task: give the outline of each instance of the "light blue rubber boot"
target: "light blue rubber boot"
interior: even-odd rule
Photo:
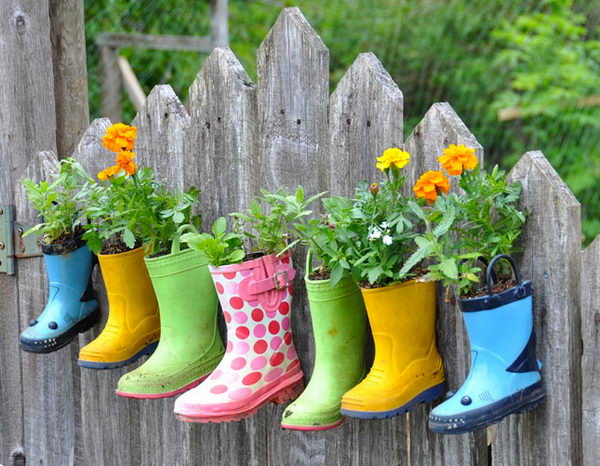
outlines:
[[[532,286],[530,281],[521,282],[515,263],[508,255],[498,255],[490,262],[487,272],[488,295],[459,301],[471,345],[471,368],[466,380],[455,394],[432,410],[429,419],[429,427],[433,432],[445,434],[457,434],[469,432],[498,422],[508,415],[532,409],[543,402],[545,394],[540,375],[541,363],[535,358],[535,336],[533,326],[532,299]],[[492,270],[498,259],[507,259],[514,269],[517,286],[497,294],[492,293]]]
[[[98,303],[95,298],[91,280],[91,275],[94,263],[94,257],[86,245],[76,238],[63,245],[41,245],[49,281],[49,295],[47,305],[39,317],[29,322],[29,327],[20,334],[20,347],[26,351],[38,353],[48,353],[59,349],[70,343],[77,334],[84,332],[93,326],[99,319]]]

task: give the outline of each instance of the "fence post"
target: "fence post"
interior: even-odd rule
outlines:
[[[543,364],[542,375],[547,392],[546,401],[538,408],[523,415],[511,416],[495,427],[492,446],[493,462],[500,464],[533,464],[554,465],[581,464],[582,453],[581,436],[581,326],[580,317],[581,295],[581,228],[579,203],[540,151],[525,153],[509,174],[509,180],[520,182],[523,188],[520,207],[527,210],[529,216],[519,245],[524,251],[520,258],[521,276],[533,280],[535,328],[537,338],[536,355]]]
[[[228,0],[211,0],[211,38],[213,47],[229,47],[228,19]]]
[[[89,115],[85,37],[84,28],[84,8],[82,0],[50,0],[49,13],[51,28],[51,37],[54,72],[54,97],[56,109],[56,131],[57,153],[60,159],[71,154],[89,123]]]
[[[592,244],[582,251],[581,289],[582,293],[581,312],[581,329],[583,346],[582,367],[582,425],[583,465],[588,466],[596,465],[600,457],[600,397],[600,261],[600,236],[598,236]]]
[[[0,123],[0,203],[12,204],[15,184],[36,152],[42,150],[53,150],[56,144],[55,135],[56,126],[53,93],[53,73],[47,0],[21,0],[17,2],[0,1]],[[17,284],[19,277],[0,275],[0,307],[2,314],[0,325],[0,370],[2,377],[0,392],[0,410],[2,418],[0,425],[0,463],[10,464],[14,461],[25,461],[27,453],[21,449],[25,443],[23,421],[23,400],[22,387],[25,382],[21,370],[22,356],[18,344],[20,325]]]
[[[121,111],[121,79],[118,66],[118,49],[108,46],[98,46],[100,54],[101,82],[101,110],[102,116],[110,119],[114,122],[119,122],[122,120]]]
[[[261,179],[258,175],[260,168],[257,146],[258,138],[256,87],[229,48],[215,48],[206,61],[190,88],[188,105],[192,122],[187,140],[190,147],[186,152],[189,159],[186,163],[188,178],[192,178],[185,184],[198,186],[202,191],[202,208],[204,225],[207,229],[218,216],[225,216],[231,212],[243,210],[249,206],[250,199],[259,192]]]
[[[258,112],[260,136],[259,149],[263,186],[268,189],[286,186],[291,189],[301,183],[307,194],[314,194],[319,190],[318,169],[320,161],[328,157],[327,123],[329,95],[329,51],[298,8],[285,8],[258,49]],[[309,460],[305,455],[313,449],[325,451],[323,438],[309,440],[291,432],[282,432],[279,426],[283,409],[270,407],[267,438],[270,461],[274,464],[302,463]],[[295,267],[298,272],[294,285],[294,311],[293,322],[294,342],[306,374],[311,374],[312,362],[308,357],[312,353],[313,342],[310,336],[310,318],[303,281],[304,269],[304,248],[297,248],[294,254]]]
[[[449,144],[462,144],[475,149],[477,157],[483,163],[483,148],[448,103],[434,103],[407,139],[405,145],[406,150],[412,155],[405,191],[411,194],[414,183],[425,170],[439,170],[438,158]],[[448,461],[461,465],[476,464],[487,464],[487,455],[485,431],[478,431],[466,435],[454,436],[433,434],[428,428],[428,417],[433,405],[420,405],[408,414],[411,443],[411,461],[415,464],[443,464]],[[460,312],[454,300],[447,302],[444,291],[438,283],[437,300],[437,344],[443,359],[448,390],[456,390],[461,386],[469,370],[470,360],[469,344]]]

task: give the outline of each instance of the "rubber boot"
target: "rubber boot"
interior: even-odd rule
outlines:
[[[342,415],[365,419],[376,419],[387,418],[407,412],[420,403],[433,401],[443,395],[445,383],[445,376],[441,358],[437,350],[435,339],[436,308],[435,303],[435,282],[411,280],[410,281],[387,287],[362,290],[375,344],[375,356],[373,365],[367,377],[358,385],[344,395],[342,401]]]
[[[432,410],[429,420],[429,428],[436,433],[457,434],[468,432],[496,423],[512,413],[522,412],[534,408],[544,401],[545,393],[540,374],[541,363],[535,358],[535,336],[533,326],[532,299],[532,286],[530,280],[522,283],[513,260],[508,256],[500,255],[491,261],[487,271],[488,296],[459,300],[471,347],[471,367],[465,382],[453,396]],[[513,265],[517,286],[493,295],[491,270],[498,259],[507,259]]]
[[[291,266],[289,256],[279,257],[269,255],[243,263],[210,268],[227,324],[227,350],[221,362],[211,376],[197,387],[181,395],[176,401],[174,410],[178,419],[190,422],[223,422],[239,420],[254,414],[258,409],[269,402],[282,403],[296,398],[303,387],[303,375],[292,340],[290,316],[292,296],[291,287],[295,272]]]
[[[38,318],[30,321],[28,328],[20,334],[20,346],[24,351],[39,353],[49,353],[57,350],[69,344],[78,333],[83,333],[97,323],[99,319],[98,303],[95,298],[91,280],[91,276],[95,258],[81,239],[74,239],[65,243],[53,245],[41,245],[49,282],[49,296],[45,308]]]
[[[367,318],[363,300],[359,289],[350,277],[341,280],[334,287],[330,287],[330,280],[309,280],[311,259],[309,253],[305,282],[310,306],[316,353],[314,369],[309,383],[302,395],[285,410],[282,419],[282,428],[308,431],[332,429],[344,422],[340,412],[342,394],[359,383],[365,372],[364,350]]]
[[[108,297],[109,311],[107,323],[98,337],[79,351],[79,366],[95,369],[111,369],[128,365],[144,355],[151,354],[157,346],[160,333],[160,324],[158,306],[153,288],[144,263],[144,251],[142,247],[119,254],[99,255],[99,261]]]
[[[158,300],[160,312],[161,336],[157,349],[145,363],[133,371],[124,375],[119,381],[116,393],[122,396],[137,398],[160,398],[169,397],[186,391],[197,385],[213,371],[223,357],[224,349],[217,326],[218,301],[205,256],[199,252],[189,249],[179,252],[179,242],[174,242],[174,250],[171,254],[156,258],[144,259]]]

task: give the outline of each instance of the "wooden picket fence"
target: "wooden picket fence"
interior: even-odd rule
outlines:
[[[77,367],[78,349],[100,333],[101,325],[64,349],[48,355],[29,354],[18,350],[18,333],[45,305],[47,283],[42,258],[19,259],[17,277],[0,276],[0,464],[90,465],[248,465],[326,464],[347,465],[592,465],[600,462],[600,239],[581,252],[580,205],[540,151],[526,152],[509,175],[523,184],[522,207],[529,212],[519,259],[523,276],[533,280],[538,358],[544,362],[543,375],[548,394],[546,403],[530,413],[512,416],[490,429],[457,436],[435,435],[426,428],[431,405],[422,405],[406,415],[382,421],[348,420],[338,429],[317,433],[284,431],[279,427],[283,406],[270,405],[248,420],[225,424],[188,424],[175,420],[172,399],[139,401],[117,397],[114,392],[119,377],[134,367],[98,372]],[[253,83],[229,48],[214,49],[191,86],[186,110],[169,85],[155,86],[133,124],[138,127],[137,163],[154,167],[157,176],[172,186],[201,188],[205,222],[244,208],[260,188],[303,185],[309,194],[327,190],[334,194],[351,195],[357,179],[378,180],[373,158],[390,146],[403,147],[411,153],[408,186],[425,170],[437,167],[436,158],[449,143],[471,146],[483,162],[483,148],[448,103],[435,103],[405,140],[403,136],[403,94],[373,53],[360,54],[330,97],[329,92],[329,51],[297,8],[285,8],[258,51],[258,84]],[[459,387],[468,372],[469,351],[461,316],[455,303],[445,303],[440,294],[438,301],[438,340],[451,390]],[[101,146],[101,137],[111,121],[99,118],[90,124],[73,155],[93,174],[111,164],[112,155]],[[302,285],[297,282],[293,316],[294,338],[307,378],[311,375],[314,353],[309,311]],[[12,178],[0,177],[0,202],[10,202],[13,187],[18,222],[32,225],[37,218]],[[59,161],[52,152],[38,152],[20,177],[46,178]],[[95,272],[103,314],[108,310],[100,276]],[[6,167],[11,159],[0,138],[0,163]]]

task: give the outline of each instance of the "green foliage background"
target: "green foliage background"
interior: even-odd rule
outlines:
[[[330,50],[332,90],[360,51],[373,51],[404,92],[406,131],[410,132],[433,102],[448,101],[484,146],[488,163],[498,162],[508,168],[527,150],[539,149],[543,151],[582,203],[585,241],[589,243],[600,231],[600,107],[577,107],[578,99],[600,94],[600,3],[583,0],[524,0],[517,2],[501,0],[299,0],[271,1],[230,0],[230,46],[254,80],[256,76],[255,52],[283,7],[298,5]],[[91,108],[92,116],[100,116],[98,53],[93,40],[98,32],[134,32],[156,34],[207,35],[210,29],[208,1],[188,0],[85,0]],[[128,57],[147,94],[155,84],[170,83],[183,101],[187,98],[188,88],[206,57],[197,53],[123,49],[121,53]],[[499,108],[521,107],[522,118],[501,123],[496,116]],[[131,120],[135,112],[125,96],[125,121]]]

